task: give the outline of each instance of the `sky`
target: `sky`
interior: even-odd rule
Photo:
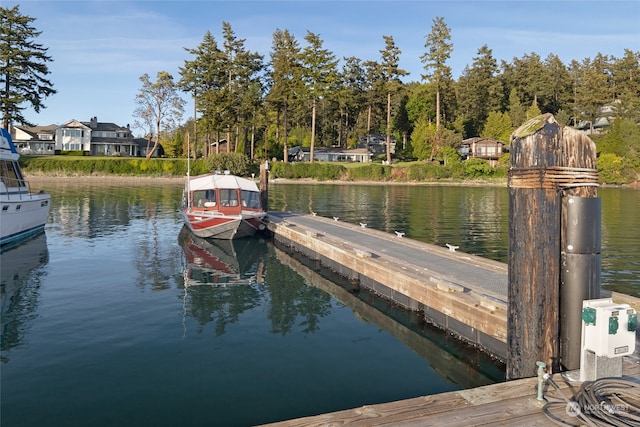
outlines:
[[[424,54],[426,37],[430,33],[435,18],[442,17],[450,30],[453,49],[448,63],[456,81],[467,66],[471,66],[480,48],[486,45],[498,63],[534,53],[544,59],[550,54],[557,55],[567,66],[572,61],[595,57],[598,53],[622,58],[626,49],[640,53],[640,0],[610,1],[578,0],[498,1],[431,0],[395,1],[372,0],[312,1],[247,1],[87,1],[30,1],[2,0],[1,7],[8,8],[18,4],[22,14],[36,18],[32,25],[43,33],[35,40],[47,49],[54,62],[49,63],[50,79],[58,93],[43,100],[46,107],[38,113],[28,109],[24,117],[38,125],[63,124],[72,119],[87,121],[96,116],[100,122],[111,122],[123,126],[130,124],[137,136],[144,132],[134,126],[135,97],[141,87],[140,76],[147,73],[154,82],[158,71],[168,71],[179,81],[179,68],[194,58],[185,49],[197,48],[208,30],[221,47],[223,41],[222,22],[229,23],[237,38],[242,39],[247,50],[264,56],[264,61],[268,62],[274,32],[278,29],[292,32],[302,49],[306,44],[304,38],[308,31],[318,35],[326,48],[338,59],[354,56],[364,61],[379,60],[385,45],[383,36],[392,36],[401,53],[399,67],[411,73],[402,80],[420,82],[425,70],[420,58]],[[193,115],[193,105],[188,94],[183,94],[187,103],[185,117]]]

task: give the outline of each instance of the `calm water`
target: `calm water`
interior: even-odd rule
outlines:
[[[213,245],[195,240],[183,231],[177,213],[181,192],[180,184],[159,187],[86,184],[74,185],[56,181],[41,185],[53,194],[52,211],[44,235],[1,255],[2,288],[1,422],[3,426],[92,425],[174,426],[179,425],[246,426],[486,384],[504,379],[502,366],[422,323],[414,314],[400,311],[366,293],[350,293],[349,284],[281,251],[270,242],[260,239]],[[308,185],[270,185],[270,210],[312,211],[392,232],[403,231],[411,238],[439,244],[454,243],[466,251],[506,262],[508,205],[506,188]],[[600,189],[603,206],[603,282],[609,287],[639,295],[640,192],[626,189]]]

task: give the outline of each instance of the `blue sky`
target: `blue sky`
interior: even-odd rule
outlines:
[[[511,60],[535,52],[544,59],[553,52],[567,65],[574,59],[581,61],[600,53],[621,58],[625,49],[640,52],[640,1],[464,1],[460,0],[384,1],[246,1],[22,1],[2,0],[3,8],[19,4],[22,14],[37,18],[33,25],[42,32],[37,41],[47,47],[54,60],[49,66],[51,73],[49,77],[58,93],[44,100],[47,107],[38,114],[28,110],[26,118],[39,125],[61,124],[71,119],[87,121],[94,115],[100,121],[134,125],[135,96],[141,87],[139,77],[146,72],[154,79],[158,71],[167,71],[179,79],[178,68],[193,58],[183,49],[197,47],[207,30],[222,44],[222,21],[229,22],[237,38],[245,40],[245,47],[264,56],[268,62],[273,33],[276,29],[289,30],[303,47],[307,30],[319,35],[326,47],[338,58],[355,56],[363,60],[378,60],[384,45],[383,35],[393,36],[396,46],[401,50],[400,67],[411,73],[405,81],[420,81],[424,70],[420,57],[424,52],[425,37],[430,33],[434,18],[443,17],[451,32],[453,49],[449,64],[456,80],[483,45],[487,45],[498,62]],[[187,114],[192,114],[192,104],[188,103]]]

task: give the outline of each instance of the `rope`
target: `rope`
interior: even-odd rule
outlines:
[[[599,177],[597,169],[583,168],[577,168],[558,166],[548,166],[546,167],[512,168],[508,171],[508,187],[513,188],[546,189],[552,189],[587,186],[599,186]]]
[[[543,408],[543,412],[548,419],[559,425],[576,426],[575,422],[579,421],[593,427],[608,426],[624,427],[631,426],[640,426],[640,383],[614,378],[605,378],[594,381],[587,381],[582,384],[580,390],[569,400],[549,375],[546,380],[560,393],[562,400],[558,399],[548,402]],[[551,410],[559,408],[564,411],[565,416],[561,417],[557,415],[558,409],[555,415]]]

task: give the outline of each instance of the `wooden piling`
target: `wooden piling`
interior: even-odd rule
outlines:
[[[510,151],[511,159],[509,174],[509,243],[507,361],[506,376],[508,380],[536,376],[536,361],[544,361],[553,372],[559,371],[560,343],[560,283],[563,221],[563,193],[569,193],[574,195],[593,194],[592,184],[597,182],[597,172],[595,168],[595,148],[588,138],[558,124],[551,114],[544,114],[528,121],[512,134]]]
[[[266,212],[268,211],[268,174],[269,166],[268,161],[264,161],[266,162],[260,164],[260,179],[259,183],[260,197],[260,201],[262,209]]]

